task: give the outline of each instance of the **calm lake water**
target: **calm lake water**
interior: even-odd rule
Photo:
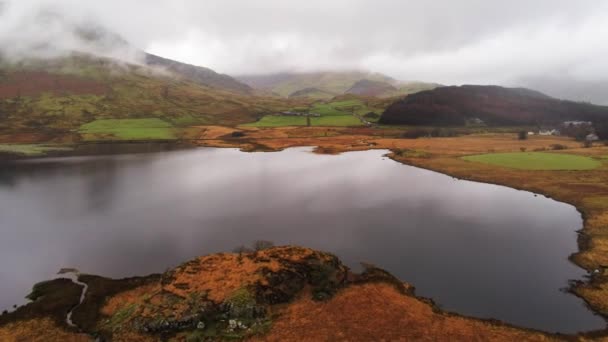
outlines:
[[[570,332],[603,328],[605,321],[589,312],[580,299],[562,291],[571,279],[581,279],[585,273],[566,259],[577,250],[575,230],[582,228],[581,217],[574,207],[526,192],[498,186],[458,180],[441,174],[400,164],[383,157],[384,151],[356,152],[333,156],[311,154],[309,148],[298,148],[275,153],[245,153],[230,149],[202,149],[176,152],[83,158],[79,157],[39,160],[0,165],[0,310],[21,302],[35,282],[52,278],[61,267],[74,267],[84,272],[114,277],[121,277],[159,272],[199,255],[223,251],[258,240],[271,240],[278,244],[296,244],[332,252],[355,268],[361,261],[374,264],[415,285],[419,295],[431,297],[444,309],[478,317],[495,318],[523,326],[551,331]]]

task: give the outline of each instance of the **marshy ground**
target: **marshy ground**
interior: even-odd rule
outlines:
[[[162,275],[116,281],[90,276],[80,278],[90,286],[90,295],[74,314],[74,320],[83,331],[78,332],[65,325],[64,315],[72,308],[79,293],[72,283],[51,283],[40,290],[45,294],[32,304],[0,318],[0,340],[48,340],[48,335],[65,340],[88,340],[91,333],[112,336],[114,340],[155,340],[163,336],[179,340],[199,340],[219,338],[249,338],[261,340],[372,340],[376,339],[457,340],[550,340],[559,339],[580,340],[605,338],[605,331],[575,336],[552,335],[506,325],[444,313],[426,300],[415,297],[410,286],[402,284],[384,272],[373,268],[365,275],[353,275],[333,256],[311,250],[285,247],[259,252],[221,254],[198,258]],[[589,281],[573,284],[572,291],[585,300],[596,313],[608,316],[608,195],[608,147],[598,144],[590,148],[583,148],[580,143],[564,137],[535,136],[519,141],[515,133],[490,133],[441,138],[402,139],[400,129],[304,127],[286,127],[276,128],[200,126],[189,129],[190,143],[195,145],[221,147],[237,147],[249,151],[273,151],[295,146],[316,146],[317,153],[335,153],[373,149],[390,149],[392,158],[404,163],[444,173],[458,178],[498,184],[539,193],[575,205],[584,216],[584,227],[579,236],[580,252],[571,256],[571,260],[591,273]],[[538,168],[538,157],[529,165],[524,157],[531,152],[559,166]],[[243,304],[245,317],[230,317],[235,302]],[[208,316],[191,316],[200,306],[209,307]],[[510,153],[506,159],[495,160],[499,153]],[[205,328],[214,327],[208,331],[197,325],[203,319]]]
[[[512,327],[499,322],[467,318],[443,312],[430,301],[416,297],[413,288],[380,269],[370,265],[360,274],[353,273],[333,255],[304,248],[287,246],[270,248],[257,251],[245,250],[235,253],[223,253],[196,258],[160,275],[119,280],[83,275],[78,278],[89,286],[84,302],[74,310],[73,321],[79,328],[67,327],[64,315],[77,303],[80,293],[71,281],[55,280],[37,286],[37,301],[0,318],[0,337],[3,341],[44,340],[88,341],[97,338],[115,341],[210,341],[232,339],[247,339],[263,341],[297,340],[302,341],[336,340],[364,341],[375,340],[494,340],[501,341],[528,340],[543,341],[560,340],[566,337]]]

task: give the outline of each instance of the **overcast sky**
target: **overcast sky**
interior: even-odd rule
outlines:
[[[5,0],[0,19],[0,45],[5,48],[11,46],[18,52],[45,41],[67,46],[73,43],[68,30],[55,24],[41,22],[39,15],[40,11],[59,13],[70,21],[86,25],[97,23],[111,29],[142,49],[166,57],[211,68],[229,74],[255,74],[291,70],[302,71],[336,69],[362,69],[385,73],[397,79],[434,81],[446,84],[478,83],[508,84],[524,78],[562,77],[579,81],[599,82],[608,80],[608,0],[516,0],[502,1],[480,0],[439,1],[427,0],[312,0],[300,1],[276,0],[109,0],[97,1],[75,0]]]

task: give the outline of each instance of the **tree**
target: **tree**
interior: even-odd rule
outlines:
[[[605,122],[602,122],[594,124],[595,131],[596,133],[600,139],[605,141],[608,140],[608,121],[603,121]]]
[[[527,131],[522,131],[518,132],[518,139],[521,140],[526,140],[528,138],[528,134]]]
[[[250,248],[243,245],[239,246],[238,246],[233,249],[233,252],[236,253],[242,254],[247,253],[253,252],[254,251]]]
[[[257,240],[259,241],[255,241],[253,245],[253,249],[256,251],[259,251],[267,249],[274,247],[274,243],[271,241],[261,240]]]

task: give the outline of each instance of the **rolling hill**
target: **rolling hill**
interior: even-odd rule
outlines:
[[[486,124],[491,126],[508,125],[553,125],[572,120],[591,121],[595,123],[605,122],[608,118],[608,107],[555,99],[539,92],[523,88],[507,88],[496,86],[479,86],[468,85],[460,86],[442,87],[413,94],[394,103],[385,110],[379,122],[385,124],[436,126],[463,126],[469,119],[480,119]]]
[[[286,97],[298,91],[309,88],[315,88],[321,91],[336,95],[342,94],[357,82],[363,79],[368,79],[373,81],[390,82],[396,82],[391,78],[381,74],[356,71],[348,72],[322,72],[300,73],[283,73],[264,75],[238,76],[237,79],[255,88],[271,91],[281,96]]]
[[[245,94],[251,93],[253,89],[249,86],[236,80],[228,75],[218,73],[208,68],[188,64],[161,57],[148,53],[144,53],[145,65],[156,67],[161,67],[173,73],[181,76],[193,82],[216,88],[229,90],[240,93]]]
[[[30,132],[37,135],[55,136],[78,130],[82,126],[96,120],[147,119],[162,119],[174,128],[202,124],[234,125],[254,121],[266,113],[290,109],[291,101],[270,96],[255,96],[252,88],[227,75],[218,73],[208,68],[183,63],[147,53],[137,48],[109,30],[93,25],[85,27],[75,25],[59,15],[51,15],[49,20],[69,30],[73,44],[67,47],[54,44],[43,44],[29,55],[16,57],[7,49],[0,48],[0,134],[12,134],[22,132]]]
[[[292,93],[287,97],[292,98],[298,98],[305,97],[319,99],[328,99],[326,100],[333,98],[335,95],[332,93],[325,91],[319,89],[314,87],[310,87],[312,88],[306,88],[299,90],[296,91]]]
[[[354,83],[350,88],[345,91],[346,94],[352,94],[364,96],[371,96],[380,97],[392,94],[395,94],[399,91],[396,87],[389,83],[380,81],[374,81],[367,79],[363,79]]]
[[[324,99],[345,94],[354,94],[363,96],[384,97],[400,96],[435,88],[439,84],[419,82],[401,82],[383,74],[359,71],[347,71],[343,72],[328,71],[324,72],[294,73],[284,73],[238,76],[237,79],[256,89],[273,93],[283,97],[307,97],[317,99]]]
[[[54,135],[76,130],[82,125],[99,119],[118,119],[159,118],[176,127],[204,124],[234,125],[253,121],[270,111],[287,110],[291,104],[289,100],[272,97],[252,96],[239,90],[246,88],[233,89],[232,85],[237,84],[213,72],[204,72],[201,67],[198,80],[171,72],[171,68],[132,64],[108,58],[75,53],[70,56],[51,59],[32,59],[15,63],[1,62],[0,67],[0,133],[31,132],[38,134]]]
[[[100,26],[93,25],[88,27],[74,26],[74,37],[79,41],[76,46],[86,47],[85,52],[92,52],[93,55],[109,57],[113,59],[122,60],[135,64],[139,64],[147,66],[161,68],[173,74],[178,75],[195,83],[206,86],[223,89],[246,94],[251,92],[252,88],[227,75],[218,73],[211,69],[205,67],[188,64],[154,55],[137,48],[120,36],[109,30]],[[61,17],[56,20],[63,20]]]

